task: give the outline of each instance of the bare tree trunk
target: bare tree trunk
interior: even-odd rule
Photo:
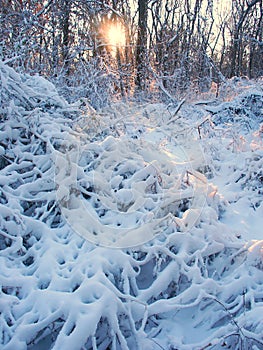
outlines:
[[[148,9],[148,5],[147,7],[148,1],[146,0],[138,0],[138,9],[139,13],[138,26],[138,33],[136,53],[136,65],[137,71],[135,83],[139,90],[145,90],[146,86],[146,74],[145,69],[146,71],[147,49],[147,29]]]
[[[69,75],[70,63],[69,58],[70,60],[69,53],[69,46],[70,26],[70,17],[71,5],[71,1],[67,0],[63,0],[62,9],[62,33],[63,37],[62,44],[62,53],[65,70],[66,75]]]

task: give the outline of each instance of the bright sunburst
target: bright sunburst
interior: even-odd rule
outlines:
[[[123,26],[119,23],[110,23],[107,29],[107,41],[109,46],[111,46],[111,50],[116,53],[116,49],[119,48],[124,47],[125,45],[126,40],[125,35],[125,30]]]

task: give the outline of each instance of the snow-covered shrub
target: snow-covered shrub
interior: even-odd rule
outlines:
[[[103,130],[89,138],[84,127],[77,128],[77,122],[89,120],[77,106],[68,104],[58,96],[53,101],[48,92],[44,92],[45,80],[15,75],[16,85],[11,77],[15,73],[5,66],[1,72],[7,83],[3,92],[6,97],[6,119],[0,126],[1,154],[5,160],[0,169],[0,260],[1,264],[0,285],[0,345],[5,350],[67,349],[71,350],[94,349],[138,350],[177,349],[183,350],[204,349],[263,349],[262,305],[263,301],[262,284],[261,243],[249,244],[233,235],[228,226],[218,220],[218,208],[223,203],[214,185],[208,184],[203,175],[196,171],[203,159],[197,142],[190,144],[192,125],[178,129],[178,135],[175,127],[152,117],[151,113],[140,117],[140,125],[130,129],[123,127],[119,137],[110,120]],[[154,208],[147,213],[162,221],[155,235],[148,224],[142,233],[152,238],[137,246],[112,249],[91,243],[80,236],[62,214],[65,207],[74,211],[74,200],[76,196],[87,205],[85,213],[101,219],[108,215],[109,225],[116,229],[114,214],[127,214],[139,198],[142,204],[133,209],[133,220],[139,213],[146,214],[148,202]],[[184,139],[188,141],[184,149],[187,156],[182,162],[180,145]],[[133,205],[126,193],[137,187],[139,194],[133,193]],[[37,94],[37,100],[29,86],[33,80]],[[23,87],[20,99],[16,92],[19,86]],[[77,159],[73,157],[79,146],[81,150]],[[152,162],[152,158],[159,159],[158,167]],[[76,211],[75,221],[80,220]],[[54,91],[51,85],[47,91]],[[87,219],[86,230],[90,228]],[[47,107],[45,95],[49,101]]]
[[[206,110],[212,114],[212,120],[216,126],[231,125],[239,132],[243,133],[247,133],[256,128],[263,120],[262,114],[263,104],[263,92],[252,88],[248,91],[244,92],[236,97],[230,102],[224,102],[219,105],[206,107]]]
[[[59,92],[67,101],[71,103],[83,98],[87,100],[92,107],[98,110],[110,104],[111,101],[114,94],[114,89],[120,90],[118,75],[113,71],[109,73],[109,70],[101,58],[97,58],[90,61],[83,61],[81,60],[75,68],[74,74],[68,75],[59,74],[57,77],[53,77],[52,80]]]
[[[246,167],[240,176],[240,177],[236,182],[240,184],[242,189],[248,189],[252,190],[255,194],[262,195],[263,193],[263,154],[262,150],[257,152],[255,153],[257,154],[252,153],[250,158],[248,159],[247,160]]]

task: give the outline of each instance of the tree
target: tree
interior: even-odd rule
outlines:
[[[248,74],[251,78],[259,73],[262,74],[262,64],[261,67],[261,72],[255,73],[253,67],[255,63],[256,50],[257,52],[257,45],[259,49],[258,51],[262,53],[262,0],[254,0],[250,1],[240,0],[233,0],[232,3],[233,26],[231,32],[231,46],[229,51],[230,65],[230,77],[244,75]],[[260,61],[262,61],[261,57]]]
[[[146,90],[146,79],[147,45],[147,31],[148,9],[148,0],[138,0],[138,31],[137,35],[136,56],[136,67],[137,71],[136,76],[136,85],[139,90]]]

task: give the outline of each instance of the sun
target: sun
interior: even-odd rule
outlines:
[[[111,23],[108,25],[107,32],[107,40],[108,44],[115,53],[117,49],[118,48],[122,48],[124,47],[126,43],[125,30],[124,26],[120,23]]]

